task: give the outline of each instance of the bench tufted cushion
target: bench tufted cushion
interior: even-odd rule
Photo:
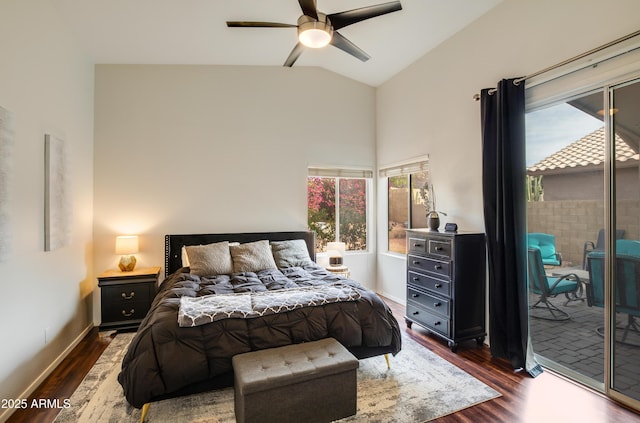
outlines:
[[[238,423],[322,423],[331,422],[355,414],[357,409],[357,381],[356,370],[359,364],[357,359],[335,339],[327,338],[316,341],[257,351],[236,355],[232,359],[235,376],[235,414]]]
[[[240,354],[233,357],[232,361],[236,378],[236,387],[244,393],[252,393],[270,389],[274,387],[297,383],[308,380],[356,369],[359,365],[358,361],[349,351],[333,338],[327,338],[321,340]]]

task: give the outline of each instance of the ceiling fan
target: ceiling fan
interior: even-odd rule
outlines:
[[[364,62],[370,59],[369,55],[346,38],[340,34],[337,30],[361,21],[403,9],[399,0],[326,15],[316,9],[316,0],[298,0],[303,13],[298,19],[297,25],[281,23],[245,21],[227,21],[227,27],[281,28],[297,28],[299,40],[285,61],[284,66],[291,67],[300,56],[305,46],[312,48],[320,48],[330,44],[359,59]]]

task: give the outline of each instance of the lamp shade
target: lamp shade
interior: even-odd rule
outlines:
[[[328,253],[330,251],[329,255],[337,255],[341,257],[344,256],[346,249],[346,244],[343,242],[328,242],[326,248]]]
[[[127,255],[134,254],[138,253],[139,244],[138,243],[138,236],[132,235],[127,236],[117,236],[116,238],[115,253],[119,255]]]

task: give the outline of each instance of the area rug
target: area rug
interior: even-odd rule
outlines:
[[[356,415],[340,420],[345,423],[380,422],[409,423],[425,422],[500,396],[500,393],[403,335],[402,351],[395,357],[390,357],[392,367],[388,370],[383,356],[361,360],[358,372],[358,409]],[[130,422],[139,421],[141,411],[128,405],[117,379],[122,359],[133,334],[118,334],[69,400],[72,407],[62,410],[56,419],[55,423],[80,422]],[[146,421],[150,423],[162,422],[219,423],[235,422],[233,387],[210,392],[156,402],[151,404]]]

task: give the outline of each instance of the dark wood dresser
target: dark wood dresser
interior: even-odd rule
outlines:
[[[486,336],[485,322],[486,262],[485,236],[481,233],[456,233],[429,231],[425,229],[407,230],[407,286],[406,323],[409,328],[414,323],[447,340],[449,348],[455,353],[460,341],[475,339],[478,344],[483,344]]]
[[[102,321],[99,330],[107,330],[111,329],[124,330],[137,329],[139,325],[149,310],[156,293],[158,279],[160,267],[134,269],[133,271],[123,272],[116,270],[108,270],[98,276],[98,285],[101,289],[101,313]]]

